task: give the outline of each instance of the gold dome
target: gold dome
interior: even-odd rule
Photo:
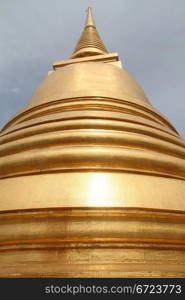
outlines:
[[[53,69],[40,85],[27,106],[9,121],[3,129],[0,136],[0,187],[2,200],[0,204],[1,236],[0,244],[1,270],[2,275],[18,277],[22,276],[105,277],[183,277],[185,268],[185,229],[185,143],[180,137],[175,129],[163,115],[152,107],[143,91],[138,84],[122,67],[117,53],[98,53],[92,52],[87,55],[87,46],[80,48],[81,39],[75,52],[84,51],[82,55],[74,55],[68,60],[54,63]],[[95,26],[89,9],[85,29]],[[91,39],[95,50],[96,40]]]

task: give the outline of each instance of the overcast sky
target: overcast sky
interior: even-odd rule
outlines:
[[[0,0],[0,128],[4,125],[12,115],[28,103],[34,91],[41,81],[46,76],[54,61],[67,59],[71,54],[82,31],[85,19],[85,11],[88,6],[93,7],[94,16],[97,28],[109,52],[118,52],[124,66],[135,78],[143,88],[153,106],[162,112],[178,130],[181,136],[185,138],[185,0],[179,0],[52,0]]]

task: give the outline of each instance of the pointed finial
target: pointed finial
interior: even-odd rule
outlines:
[[[94,20],[92,15],[92,11],[90,7],[88,7],[87,12],[85,27],[77,44],[75,48],[71,57],[72,58],[84,57],[88,56],[104,54],[108,52],[107,51],[97,31]]]
[[[87,13],[86,22],[85,23],[85,27],[91,26],[96,27],[95,24],[92,13],[92,8],[90,7],[88,7],[86,11]]]

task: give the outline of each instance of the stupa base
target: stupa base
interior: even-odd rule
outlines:
[[[96,208],[68,208],[16,211],[12,211],[1,213],[0,218],[1,222],[0,261],[0,277],[121,277],[180,277],[185,278],[185,243],[184,239],[185,231],[185,212],[134,208],[107,208],[100,207]]]

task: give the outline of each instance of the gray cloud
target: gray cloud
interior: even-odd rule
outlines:
[[[126,69],[136,78],[144,89],[153,106],[162,112],[171,122],[183,137],[185,137],[185,35],[185,0],[139,0],[70,0],[66,1],[58,0],[1,0],[0,7],[0,35],[1,39],[0,50],[0,128],[15,113],[29,101],[35,89],[46,75],[54,61],[66,59],[70,56],[83,28],[86,7],[90,5],[94,10],[95,20],[100,34],[110,52],[118,52]]]

